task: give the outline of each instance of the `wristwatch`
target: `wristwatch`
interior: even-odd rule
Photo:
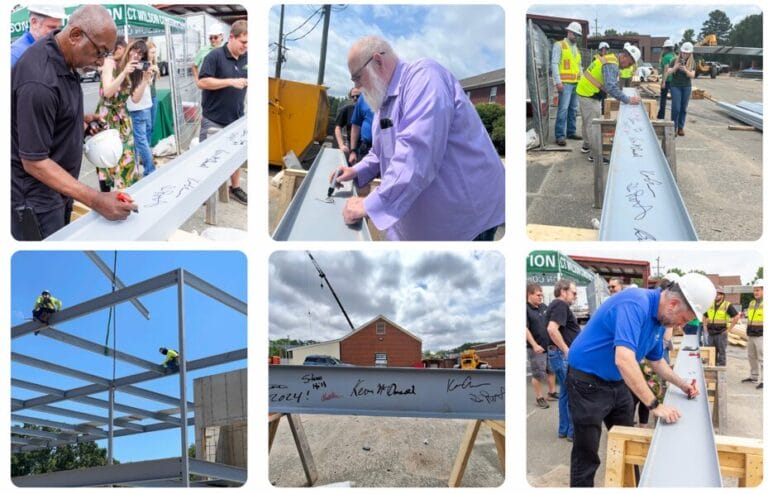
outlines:
[[[646,407],[650,410],[653,410],[657,408],[660,404],[658,400],[655,397],[651,404],[650,404]]]

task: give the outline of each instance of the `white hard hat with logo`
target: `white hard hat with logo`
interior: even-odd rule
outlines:
[[[583,35],[582,34],[582,29],[581,25],[577,22],[574,21],[569,24],[566,28],[567,31],[570,31],[574,33],[579,36]]]
[[[691,42],[686,42],[681,45],[680,51],[684,53],[692,53],[693,51],[693,46]]]
[[[677,284],[684,298],[699,320],[703,320],[704,314],[708,309],[716,297],[716,290],[714,285],[709,278],[699,273],[688,273],[680,278]]]
[[[674,41],[670,40],[672,39],[666,39],[663,44],[663,48],[672,47],[672,49],[675,45]]]
[[[603,49],[610,49],[610,47],[608,43],[603,41],[599,43],[598,50]]]
[[[635,64],[639,64],[641,57],[641,52],[639,48],[628,43],[624,47],[624,51],[630,54]]]
[[[118,129],[108,129],[86,139],[83,148],[86,158],[95,166],[101,168],[114,168],[118,163],[123,153],[123,145]]]
[[[208,35],[210,36],[217,35],[223,35],[224,33],[223,27],[222,25],[218,23],[213,23],[215,24],[212,24],[208,31]]]
[[[27,8],[28,12],[38,14],[47,17],[57,19],[65,19],[67,16],[65,12],[64,7],[60,5],[29,5]]]

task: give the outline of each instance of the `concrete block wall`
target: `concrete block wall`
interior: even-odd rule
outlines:
[[[247,467],[247,368],[194,379],[195,430],[196,457],[209,461],[243,467]]]

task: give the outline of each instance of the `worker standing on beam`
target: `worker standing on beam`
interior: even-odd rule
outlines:
[[[558,92],[558,106],[555,127],[556,145],[566,146],[566,138],[580,141],[583,137],[576,135],[576,117],[579,102],[575,92],[576,86],[582,73],[581,62],[581,56],[577,42],[577,36],[582,36],[582,28],[580,24],[574,21],[569,24],[566,29],[566,38],[552,45],[551,70],[555,87]]]
[[[764,284],[762,279],[758,279],[753,286],[753,293],[754,299],[748,304],[747,317],[748,323],[747,330],[748,342],[747,346],[750,369],[750,376],[741,382],[757,382],[757,389],[762,389],[764,381],[763,362],[763,288]]]
[[[726,366],[726,353],[728,342],[728,331],[735,326],[739,319],[739,313],[736,308],[725,299],[725,293],[722,286],[717,286],[717,294],[715,300],[706,312],[703,322],[704,331],[709,335],[709,343],[716,348],[716,366]]]
[[[61,310],[62,308],[62,304],[60,300],[52,296],[49,290],[45,290],[36,298],[33,310],[33,319],[37,320],[43,323],[47,324],[51,315],[52,314]]]
[[[167,372],[174,373],[179,371],[179,355],[177,351],[164,347],[160,347],[159,352],[164,355],[165,355],[165,359],[162,365],[166,370]]]
[[[422,59],[409,63],[401,62],[389,43],[378,37],[370,36],[357,40],[348,53],[348,65],[352,81],[361,89],[368,104],[375,113],[373,125],[373,147],[366,157],[352,167],[341,166],[328,177],[331,182],[340,169],[337,183],[354,180],[357,187],[364,187],[380,174],[382,184],[366,197],[352,197],[346,201],[342,214],[346,224],[355,224],[367,216],[391,240],[493,240],[497,229],[505,220],[505,169],[485,127],[455,76],[434,60]]]
[[[652,289],[628,289],[611,296],[602,304],[570,347],[567,383],[571,417],[574,429],[574,441],[571,453],[570,487],[593,487],[595,473],[600,464],[599,450],[602,422],[609,429],[615,425],[632,426],[634,411],[632,392],[660,419],[667,423],[674,423],[681,417],[678,410],[660,403],[648,385],[638,363],[645,358],[655,373],[669,384],[676,386],[692,399],[700,393],[696,382],[688,382],[674,372],[663,358],[663,336],[666,326],[682,325],[695,318],[701,319],[716,295],[714,286],[706,276],[696,273],[689,273],[663,291]]]
[[[629,44],[618,54],[608,54],[596,58],[582,74],[576,87],[576,93],[579,97],[579,103],[582,116],[582,133],[584,140],[582,151],[588,153],[588,159],[591,163],[596,159],[602,159],[602,150],[595,150],[591,148],[597,141],[597,131],[593,129],[592,120],[601,117],[601,99],[608,95],[626,104],[640,104],[642,99],[638,96],[629,97],[623,94],[618,84],[619,69],[628,67],[633,64],[638,64],[642,55],[638,47]]]

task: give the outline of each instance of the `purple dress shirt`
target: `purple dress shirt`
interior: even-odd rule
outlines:
[[[378,229],[385,230],[388,240],[449,240],[468,241],[490,228],[503,224],[505,220],[505,172],[504,167],[476,111],[456,79],[450,72],[433,60],[422,59],[411,63],[399,62],[389,84],[384,103],[375,116],[373,124],[374,144],[366,158],[356,165],[356,185],[363,186],[381,173],[381,185],[364,199],[365,210]],[[381,121],[387,121],[386,128],[382,129]]]

